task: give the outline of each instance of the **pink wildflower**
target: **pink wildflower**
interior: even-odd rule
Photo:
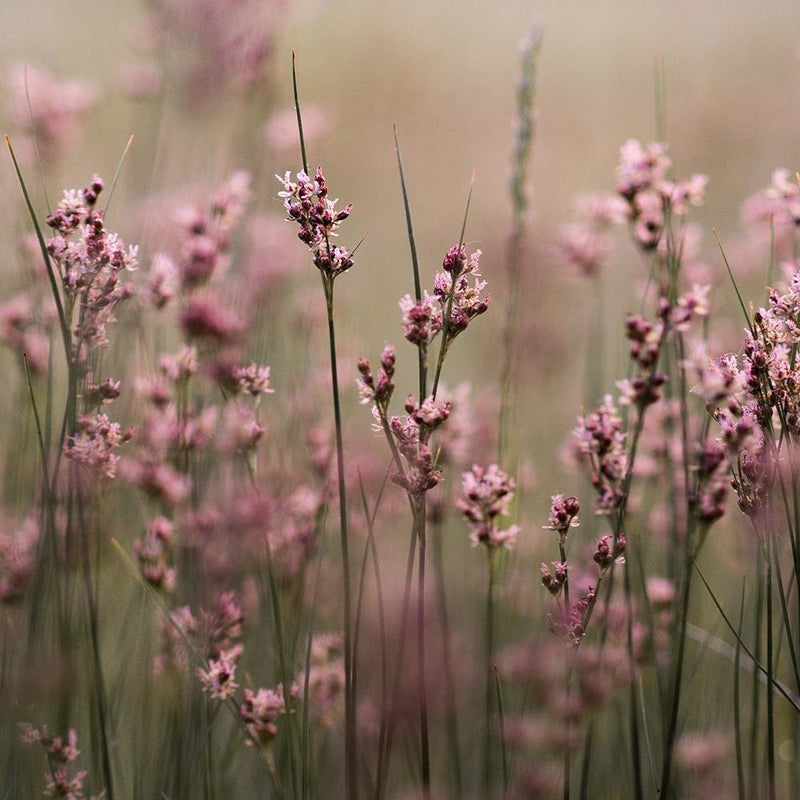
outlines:
[[[474,546],[482,544],[490,550],[500,547],[511,548],[521,528],[516,524],[505,530],[500,530],[497,524],[497,516],[508,515],[508,508],[514,496],[515,481],[494,463],[485,468],[474,465],[471,470],[462,474],[462,496],[455,505],[461,510],[471,529],[471,539]]]
[[[294,182],[291,178],[291,173],[287,171],[284,177],[276,176],[285,188],[279,194],[283,201],[289,220],[297,222],[300,228],[298,236],[309,248],[313,257],[313,263],[323,274],[332,279],[349,269],[354,264],[352,256],[345,248],[333,245],[331,239],[336,236],[341,223],[349,217],[353,204],[348,204],[344,209],[337,211],[335,206],[338,201],[328,197],[328,188],[321,167],[318,167],[313,180],[303,170],[298,173]]]
[[[218,658],[209,660],[207,669],[198,667],[197,673],[204,691],[208,693],[211,698],[223,701],[234,695],[239,686],[235,680],[237,661],[243,650],[242,644],[237,644],[227,650],[221,651]]]

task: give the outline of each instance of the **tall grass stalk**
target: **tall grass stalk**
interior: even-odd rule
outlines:
[[[332,397],[335,429],[340,532],[340,546],[343,575],[343,627],[344,649],[345,691],[345,789],[347,798],[358,799],[356,720],[356,701],[353,694],[352,600],[350,566],[347,498],[344,457],[343,434],[338,374],[334,313],[334,291],[335,273],[320,270],[320,276],[326,304]],[[296,62],[294,51],[292,57],[293,89],[303,169],[308,175],[308,165],[297,81]],[[331,243],[325,242],[329,252]]]
[[[537,20],[532,23],[520,46],[520,63],[516,99],[515,133],[512,144],[512,168],[509,188],[512,206],[512,221],[506,247],[507,252],[505,262],[507,299],[506,310],[503,316],[500,381],[500,404],[498,424],[498,450],[497,463],[504,464],[512,440],[514,395],[515,391],[514,380],[518,370],[518,357],[516,343],[516,330],[527,217],[530,204],[530,191],[526,185],[529,161],[534,137],[537,64],[543,38],[543,25]]]
[[[482,762],[482,784],[483,796],[490,797],[493,790],[493,748],[495,723],[494,718],[494,698],[496,693],[494,656],[495,644],[495,631],[496,597],[500,554],[498,548],[489,548],[487,552],[488,564],[488,580],[486,597],[485,644],[485,669],[484,728]]]

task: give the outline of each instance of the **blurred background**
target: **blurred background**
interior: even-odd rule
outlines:
[[[250,216],[282,216],[275,175],[301,168],[292,111],[291,52],[296,52],[299,90],[307,126],[310,168],[322,164],[333,195],[355,206],[341,238],[351,248],[364,237],[353,269],[337,282],[337,311],[350,459],[368,461],[371,446],[384,458],[384,442],[371,438],[369,410],[357,405],[355,361],[361,354],[375,360],[386,342],[398,344],[398,385],[413,381],[416,355],[402,339],[397,300],[412,289],[411,268],[392,128],[397,125],[424,284],[430,285],[445,252],[458,241],[473,172],[475,177],[465,241],[483,252],[482,269],[492,295],[490,310],[455,345],[444,375],[450,387],[469,380],[488,430],[496,419],[502,328],[509,301],[504,269],[512,217],[509,184],[521,41],[535,19],[545,32],[535,72],[535,128],[528,182],[532,198],[519,289],[517,392],[513,449],[520,483],[521,552],[548,559],[555,557],[551,540],[540,535],[552,492],[586,492],[586,485],[559,455],[580,410],[598,402],[627,371],[623,315],[637,309],[647,267],[621,231],[613,255],[599,274],[587,277],[564,265],[553,250],[561,223],[574,218],[576,194],[614,188],[619,148],[630,137],[652,142],[657,137],[657,62],[663,64],[666,138],[677,176],[709,175],[705,204],[691,213],[702,235],[697,259],[713,288],[712,307],[724,311],[712,324],[711,339],[720,352],[738,349],[743,325],[711,230],[716,227],[747,297],[762,297],[769,249],[745,234],[740,210],[746,198],[766,186],[774,169],[800,167],[800,6],[793,0],[742,3],[729,0],[558,2],[403,0],[232,4],[229,13],[211,0],[108,3],[3,0],[0,6],[1,122],[19,150],[40,216],[59,199],[62,188],[85,185],[95,171],[110,182],[131,133],[135,139],[123,166],[109,218],[126,241],[139,244],[142,283],[153,256],[175,239],[173,212],[187,199],[207,196],[239,168],[252,174]],[[268,245],[265,261],[285,259],[292,286],[265,301],[264,339],[251,345],[251,356],[273,366],[274,415],[303,401],[326,409],[327,399],[306,368],[325,363],[325,338],[296,336],[297,326],[322,322],[318,278],[289,231],[289,243]],[[0,168],[0,241],[4,249],[2,301],[25,285],[27,262],[18,242],[31,229],[8,159]],[[33,115],[53,97],[72,96],[72,108],[52,111],[61,127],[39,165],[25,138],[29,117],[20,64],[26,64]],[[522,606],[531,603],[541,612],[547,600],[529,571],[515,575]],[[464,546],[450,563],[475,564],[474,553]],[[78,82],[36,95],[40,70],[42,83]],[[118,364],[127,362],[129,344],[114,344]],[[490,460],[493,433],[475,448]],[[467,607],[479,607],[479,575]],[[11,394],[2,401],[4,414],[13,414]],[[451,541],[466,544],[464,528]]]
[[[768,183],[773,168],[798,164],[800,109],[800,11],[792,0],[747,4],[732,2],[479,3],[475,2],[273,2],[265,28],[269,38],[268,77],[244,94],[222,81],[194,76],[194,102],[181,70],[190,57],[192,30],[185,26],[153,32],[142,22],[147,3],[103,4],[75,0],[65,16],[63,5],[45,0],[30,5],[8,0],[0,6],[3,61],[8,65],[23,62],[47,68],[61,78],[90,79],[97,94],[63,156],[44,175],[53,199],[63,186],[81,185],[94,170],[110,177],[131,132],[136,138],[117,191],[121,200],[188,183],[216,185],[237,167],[252,170],[257,207],[278,210],[273,174],[299,167],[288,118],[288,147],[268,147],[263,127],[270,116],[291,108],[290,50],[296,51],[301,99],[319,118],[322,135],[310,137],[309,161],[323,165],[335,195],[356,205],[350,224],[351,245],[368,233],[359,251],[359,269],[342,286],[341,296],[353,314],[343,321],[345,337],[377,343],[397,337],[396,328],[385,324],[396,315],[396,299],[410,289],[410,269],[391,125],[398,125],[422,265],[432,274],[448,246],[457,241],[472,171],[476,179],[466,239],[484,251],[484,269],[498,302],[485,327],[499,324],[503,298],[499,278],[510,212],[508,180],[519,44],[534,17],[546,31],[536,74],[536,126],[530,174],[534,203],[524,289],[526,340],[542,359],[577,359],[588,334],[585,323],[591,293],[550,258],[546,250],[558,224],[571,217],[576,193],[612,188],[618,148],[627,138],[655,139],[655,60],[662,57],[666,92],[666,135],[677,174],[708,173],[707,203],[693,215],[701,225],[713,275],[722,275],[709,230],[714,225],[726,243],[740,229],[739,208],[745,197]],[[469,343],[471,354],[480,353],[482,374],[491,374],[491,334]],[[562,428],[580,397],[568,376],[561,390]],[[615,264],[607,270],[626,283],[635,282],[630,271]],[[135,231],[117,206],[120,231],[135,241]],[[555,335],[564,344],[545,348],[533,339]],[[159,243],[140,241],[145,261]],[[147,70],[161,68],[161,84]],[[564,363],[541,366],[560,373]],[[5,129],[15,133],[6,108]],[[17,197],[6,190],[4,206]],[[7,187],[11,166],[2,172]]]

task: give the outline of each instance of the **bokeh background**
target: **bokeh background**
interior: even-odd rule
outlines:
[[[92,78],[99,91],[98,102],[55,173],[44,176],[54,197],[62,186],[79,185],[92,170],[111,175],[128,135],[137,137],[118,190],[120,198],[141,196],[142,190],[190,183],[213,185],[236,166],[257,171],[256,200],[265,209],[276,201],[272,174],[297,167],[297,155],[263,150],[262,124],[274,111],[291,108],[290,50],[297,51],[301,97],[324,114],[327,134],[311,142],[310,160],[323,164],[337,195],[356,204],[351,228],[368,234],[350,288],[353,327],[345,334],[372,342],[397,335],[385,323],[396,314],[396,298],[409,289],[409,266],[391,126],[398,126],[421,256],[430,273],[458,235],[471,173],[477,173],[467,238],[484,251],[487,278],[501,261],[510,210],[507,187],[519,41],[535,17],[546,31],[536,77],[537,123],[530,176],[535,198],[523,302],[531,349],[575,362],[586,342],[587,285],[566,277],[544,250],[558,223],[570,217],[575,193],[612,187],[619,145],[628,138],[655,138],[655,60],[662,57],[666,91],[666,134],[678,174],[704,172],[710,176],[705,207],[694,216],[706,229],[705,243],[714,269],[722,274],[708,229],[714,225],[725,239],[738,231],[741,200],[768,182],[772,168],[797,164],[800,114],[800,12],[794,2],[606,2],[600,3],[292,2],[275,16],[271,82],[245,98],[222,90],[198,113],[185,113],[169,94],[163,104],[152,100],[130,101],[118,87],[127,63],[142,59],[137,25],[146,4],[72,2],[66,15],[61,4],[44,0],[30,4],[6,0],[0,7],[3,61],[44,65],[60,76]],[[481,357],[482,374],[491,373],[491,335],[468,346]],[[532,339],[557,333],[565,347],[544,347]],[[556,410],[570,408],[579,399],[572,381],[567,403],[563,394]],[[503,292],[494,280],[497,306],[487,327],[498,323]],[[119,226],[132,240],[138,231],[128,230],[120,208]],[[166,50],[179,50],[181,42],[166,42]],[[8,164],[2,173],[5,187],[11,174]],[[616,278],[632,280],[626,267]]]
[[[508,189],[520,42],[535,19],[545,34],[536,70],[536,122],[529,177],[532,200],[519,294],[517,397],[514,445],[521,487],[522,553],[553,548],[541,531],[552,492],[587,488],[559,454],[580,409],[598,401],[625,372],[624,313],[635,310],[646,269],[622,232],[609,267],[590,280],[564,267],[552,252],[559,224],[573,217],[576,193],[612,189],[619,146],[630,137],[650,141],[656,137],[656,62],[664,64],[666,137],[678,176],[702,172],[709,176],[705,205],[691,214],[703,231],[703,258],[714,289],[712,305],[725,312],[712,336],[721,350],[736,349],[742,326],[711,230],[717,228],[747,297],[762,292],[768,251],[759,259],[743,242],[742,201],[768,183],[773,169],[800,167],[800,8],[794,0],[637,2],[630,0],[599,2],[443,2],[439,0],[303,2],[276,4],[267,79],[246,94],[214,82],[214,71],[185,85],[167,78],[156,95],[141,90],[149,73],[140,73],[139,96],[131,97],[132,66],[151,58],[177,75],[193,42],[172,32],[162,41],[156,57],[143,52],[141,16],[148,4],[1,0],[0,7],[0,69],[22,62],[47,68],[57,77],[91,80],[97,97],[61,158],[49,164],[40,179],[35,163],[28,166],[37,207],[42,214],[66,186],[83,186],[95,171],[111,179],[129,135],[136,137],[115,192],[112,227],[139,246],[143,269],[169,238],[170,198],[210,191],[240,167],[253,175],[251,214],[281,213],[274,174],[301,168],[289,117],[285,147],[264,131],[269,120],[292,109],[291,51],[296,52],[300,95],[309,121],[309,161],[323,166],[333,194],[355,206],[344,237],[351,247],[364,235],[355,267],[336,284],[350,459],[365,458],[362,448],[382,449],[384,442],[370,438],[368,412],[356,402],[354,364],[360,354],[376,359],[385,342],[399,343],[400,381],[413,379],[414,352],[402,343],[397,300],[413,287],[392,127],[397,125],[423,273],[429,283],[447,249],[458,241],[472,173],[476,174],[465,241],[483,251],[483,271],[492,292],[491,310],[456,344],[445,377],[450,386],[467,379],[493,422],[501,356],[500,336],[508,300],[503,269],[512,212]],[[9,160],[0,169],[0,240],[5,252],[0,300],[17,289],[24,269],[16,244],[29,227]],[[257,354],[273,367],[276,406],[293,401],[279,394],[301,364],[324,362],[326,352],[298,354],[280,335],[287,327],[273,326]],[[317,275],[297,270],[280,319],[290,320],[320,301]],[[476,562],[466,545],[450,564],[457,580],[472,585],[466,606],[480,608],[479,581],[457,567]],[[2,128],[15,138],[20,121],[3,105],[8,89],[0,97]],[[528,573],[516,575],[525,597],[536,596],[539,588]],[[310,403],[327,404],[327,396],[309,383]],[[14,408],[10,393],[0,402],[7,422]],[[4,367],[13,371],[12,354],[5,353]]]

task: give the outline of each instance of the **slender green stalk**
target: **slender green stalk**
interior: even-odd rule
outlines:
[[[309,679],[310,675],[313,639],[315,627],[322,562],[323,548],[319,546],[319,551],[315,576],[313,594],[306,647],[303,692],[303,703],[301,729],[301,800],[308,800],[310,788],[310,777],[311,773],[310,762],[309,719]]]
[[[626,633],[630,675],[629,700],[629,718],[631,741],[631,753],[633,769],[634,789],[634,796],[639,800],[643,798],[643,784],[640,752],[638,706],[636,671],[636,663],[634,657],[633,632],[633,603],[630,570],[627,566],[623,571],[623,581],[627,611]],[[668,798],[667,793],[662,790],[662,798]]]
[[[495,616],[498,548],[488,548],[488,581],[486,606],[485,663],[485,715],[482,764],[483,768],[482,777],[482,783],[483,797],[491,797],[493,769],[493,727],[494,665],[493,661],[495,642]]]
[[[500,739],[501,751],[501,757],[503,780],[503,798],[507,798],[510,790],[510,772],[505,733],[505,708],[499,669],[496,665],[492,667],[495,682],[497,709],[498,707],[498,727]]]
[[[517,365],[515,336],[525,229],[525,218],[530,202],[530,192],[526,189],[527,171],[534,131],[534,112],[536,65],[542,42],[543,28],[536,20],[530,27],[521,47],[520,78],[517,91],[517,118],[512,153],[512,175],[509,189],[513,210],[512,227],[508,238],[506,263],[507,291],[506,312],[503,317],[502,346],[501,350],[503,357],[500,376],[500,405],[498,427],[498,463],[504,463],[511,437],[514,391],[514,379]]]
[[[568,622],[571,609],[569,587],[569,577],[566,552],[566,533],[561,533],[559,537],[559,549],[560,561],[565,567],[565,578],[563,587],[564,607],[564,620]],[[571,755],[569,747],[565,747],[562,760],[563,770],[563,790],[562,794],[563,800],[569,800],[571,792]],[[571,656],[569,647],[565,651],[565,667],[564,671],[565,691],[565,704],[569,707],[572,688],[572,666],[570,662]],[[567,725],[571,728],[572,722],[568,720]]]
[[[28,212],[35,231],[40,250],[42,254],[56,307],[67,361],[71,361],[72,357],[71,346],[71,335],[65,311],[52,262],[49,255],[42,230],[35,212],[20,168],[10,138],[6,135],[4,139],[10,155],[18,181],[20,185]]]
[[[436,522],[432,533],[434,570],[440,625],[442,636],[442,653],[445,682],[446,724],[450,766],[452,773],[454,791],[457,797],[462,797],[464,793],[463,786],[461,757],[460,753],[458,715],[455,694],[455,683],[451,655],[451,637],[447,598],[447,588],[444,567],[442,540],[443,532],[441,522]]]
[[[412,263],[415,299],[419,302],[422,298],[422,293],[418,257],[413,229],[410,207],[404,173],[396,126],[393,124],[393,132],[406,221],[408,238]],[[420,345],[418,349],[419,397],[420,404],[427,394],[427,348]]]
[[[428,713],[426,685],[427,681],[425,646],[425,577],[427,544],[426,527],[426,509],[425,496],[423,495],[418,499],[415,520],[417,531],[419,553],[418,566],[417,646],[418,686],[420,715],[422,787],[424,800],[429,800],[431,789],[430,748],[428,725]]]
[[[733,689],[734,703],[734,719],[735,737],[737,780],[738,800],[745,800],[744,761],[742,747],[741,717],[740,684],[741,635],[743,622],[745,593],[743,581],[741,594],[738,629],[739,633],[736,644],[734,666],[734,685]]]
[[[89,550],[89,525],[84,516],[83,504],[78,499],[79,537],[82,551],[81,556],[81,565],[87,604],[91,649],[92,671],[95,683],[95,699],[97,706],[97,714],[100,730],[101,759],[106,793],[109,800],[114,800],[114,787],[109,744],[109,714],[107,704],[107,695],[100,651],[98,600],[96,593],[92,586],[92,561]],[[99,572],[99,564],[95,559],[95,569]]]
[[[340,519],[340,544],[343,569],[344,617],[345,706],[345,751],[347,797],[357,800],[358,794],[356,750],[355,711],[355,699],[352,692],[353,657],[352,646],[352,608],[347,503],[344,467],[343,438],[337,364],[334,313],[334,278],[321,274],[326,303],[330,359],[330,363],[336,444],[338,488]]]
[[[104,217],[107,218],[110,205],[125,161],[134,141],[134,135],[131,134],[124,148],[121,156],[117,164],[108,192],[104,209]]]
[[[687,546],[685,554],[685,565],[680,602],[680,618],[678,632],[678,648],[671,694],[671,701],[664,745],[664,758],[662,768],[660,797],[664,800],[669,800],[671,787],[673,757],[678,725],[678,715],[685,658],[686,634],[691,585],[692,567],[693,560]]]
[[[767,676],[767,750],[768,792],[769,800],[776,800],[775,747],[774,681],[773,608],[772,585],[773,576],[772,565],[773,534],[772,530],[767,530],[764,535],[763,548],[763,557],[765,561],[766,575],[765,592],[766,596]]]
[[[383,756],[380,760],[381,767],[376,786],[376,800],[381,800],[385,797],[386,785],[391,757],[395,724],[400,697],[401,684],[403,675],[402,662],[404,655],[408,621],[408,614],[411,590],[413,582],[413,570],[416,559],[417,535],[413,525],[409,544],[405,580],[403,600],[400,622],[397,653],[397,666],[394,677],[391,700],[389,707],[382,710],[388,715]]]

